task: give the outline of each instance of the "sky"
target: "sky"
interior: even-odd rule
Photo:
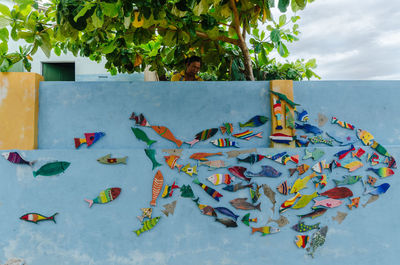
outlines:
[[[288,45],[290,55],[287,59],[293,61],[299,58],[309,59],[316,58],[318,66],[315,72],[325,80],[400,80],[400,0],[392,0],[378,1],[374,0],[318,0],[307,5],[306,9],[297,13],[301,18],[298,22],[301,31],[300,40]],[[280,16],[278,12],[274,14],[276,19]]]

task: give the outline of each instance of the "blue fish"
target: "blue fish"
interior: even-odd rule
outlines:
[[[327,132],[327,135],[331,138],[335,140],[337,142],[342,143],[339,145],[343,146],[348,145],[355,143],[358,140],[356,136],[357,135],[350,135],[340,136],[336,134],[338,133],[332,132]]]
[[[384,183],[380,185],[373,190],[367,192],[366,190],[364,193],[364,194],[379,195],[384,193],[389,189],[390,185],[391,184],[385,183]]]
[[[237,219],[239,216],[235,214],[230,210],[228,208],[222,207],[215,207],[214,209],[220,213],[233,218],[234,218],[236,222],[237,220]]]
[[[340,159],[338,160],[340,160],[347,156],[351,151],[355,151],[354,145],[350,145],[352,146],[348,149],[340,151],[337,153],[333,155],[336,156]]]
[[[308,124],[300,125],[302,124],[295,123],[295,129],[299,129],[303,130],[307,133],[312,133],[316,135],[322,134],[323,132],[322,130],[315,126]]]
[[[298,113],[297,116],[298,121],[304,122],[308,122],[309,118],[308,112],[305,110],[301,111],[303,112],[296,112]]]
[[[246,171],[246,175],[249,177],[267,177],[276,178],[280,176],[281,176],[282,173],[278,171],[272,167],[267,165],[263,165],[262,167],[261,165],[261,171],[257,173],[253,173],[249,171]]]

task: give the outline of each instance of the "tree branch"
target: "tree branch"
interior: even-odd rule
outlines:
[[[230,43],[234,45],[239,45],[239,41],[235,39],[229,38],[225,36],[218,36],[217,39],[218,40]],[[199,37],[209,39],[211,39],[206,33],[202,32],[196,31],[196,35]]]

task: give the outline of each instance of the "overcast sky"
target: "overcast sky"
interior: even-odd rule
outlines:
[[[318,0],[307,5],[306,9],[297,13],[302,18],[299,22],[301,34],[300,40],[288,46],[291,54],[288,59],[291,61],[300,58],[308,59],[316,57],[318,66],[316,72],[321,76],[322,80],[369,79],[384,80],[393,79],[400,80],[400,0]]]

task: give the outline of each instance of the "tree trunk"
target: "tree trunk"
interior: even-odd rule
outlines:
[[[243,54],[243,58],[244,62],[246,79],[249,80],[254,81],[255,79],[253,74],[253,70],[252,65],[250,54],[247,46],[245,42],[244,42],[239,45],[239,46],[241,49]]]

